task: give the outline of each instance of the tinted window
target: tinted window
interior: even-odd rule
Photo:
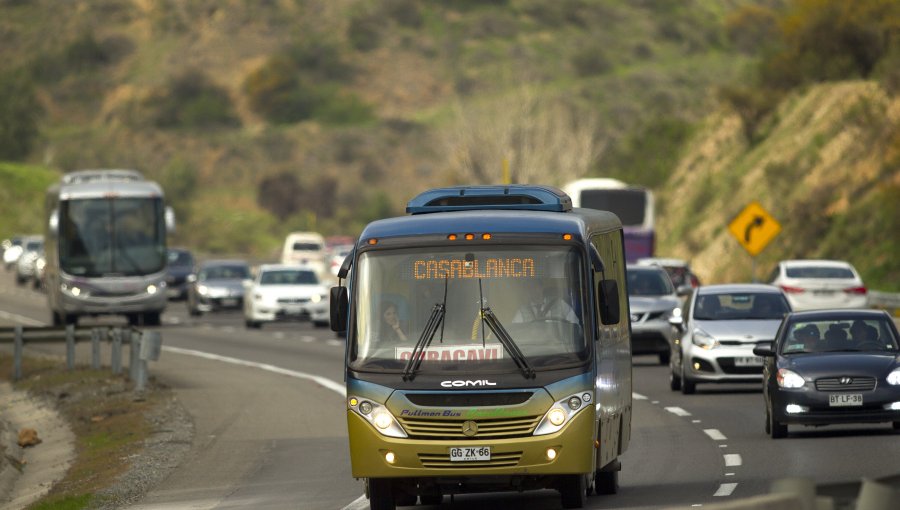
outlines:
[[[790,267],[786,269],[786,276],[793,278],[816,278],[849,279],[854,278],[854,274],[849,268],[824,266],[803,266],[801,267]]]
[[[249,271],[247,267],[238,265],[223,265],[221,266],[214,266],[203,269],[198,276],[199,280],[218,279],[242,279],[249,278]]]
[[[889,324],[883,319],[833,319],[802,321],[795,321],[787,326],[781,345],[781,352],[785,354],[819,352],[885,351],[895,353],[898,349],[898,340]]]
[[[193,261],[192,257],[190,253],[185,251],[170,250],[168,254],[168,261],[169,265],[176,266],[189,266],[193,265]]]
[[[295,251],[318,251],[322,249],[321,245],[315,243],[295,242],[292,248]]]
[[[618,216],[624,226],[639,226],[643,224],[646,208],[646,194],[643,190],[623,189],[606,189],[602,190],[586,190],[581,192],[581,207],[594,209],[611,211]]]
[[[628,290],[630,296],[656,296],[672,294],[674,291],[668,277],[664,271],[629,270],[627,274]]]
[[[746,320],[750,319],[773,320],[781,320],[790,310],[788,304],[782,295],[773,293],[724,293],[722,294],[710,294],[697,296],[697,305],[694,310],[694,318],[700,320]]]

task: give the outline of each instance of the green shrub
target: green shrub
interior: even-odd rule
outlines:
[[[351,17],[347,31],[347,36],[350,43],[353,47],[359,51],[367,52],[375,49],[380,45],[382,36],[381,31],[382,25],[382,21],[380,17],[376,15],[368,13],[360,13]]]
[[[641,129],[636,130],[606,153],[598,164],[604,174],[619,177],[630,183],[653,187],[665,182],[677,164],[683,147],[692,132],[692,125],[686,121],[675,118],[662,118],[651,122]]]
[[[38,121],[42,111],[42,107],[38,101],[34,84],[23,72],[0,73],[0,160],[22,160],[29,154],[39,135]]]
[[[590,43],[579,47],[571,58],[572,65],[579,76],[585,77],[598,75],[606,73],[612,69],[613,65],[603,45],[598,43]]]
[[[145,106],[151,110],[154,125],[161,128],[174,128],[183,127],[192,128],[222,126],[232,126],[240,124],[233,111],[230,98],[225,90],[213,84],[207,76],[198,70],[188,70],[172,79],[163,89],[159,90],[145,101]]]
[[[77,74],[91,72],[103,67],[112,61],[112,57],[107,49],[100,44],[91,32],[85,32],[59,50],[39,53],[32,60],[29,67],[33,77],[43,83],[50,83],[55,82],[70,74]]]

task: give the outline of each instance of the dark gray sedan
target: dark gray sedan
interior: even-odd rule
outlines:
[[[894,430],[900,430],[900,348],[898,331],[890,316],[882,310],[846,310],[842,309],[791,313],[784,319],[774,342],[761,342],[753,352],[766,358],[764,369],[764,394],[766,409],[766,432],[774,438],[786,437],[789,424],[822,425],[849,423],[892,423]]]
[[[210,312],[228,309],[239,310],[243,307],[244,291],[244,282],[251,279],[250,269],[248,263],[242,260],[215,260],[203,262],[199,267],[196,272],[188,277],[187,306],[190,315],[197,316],[205,312]]]

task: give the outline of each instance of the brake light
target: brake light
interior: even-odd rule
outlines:
[[[784,292],[793,294],[797,294],[805,292],[806,291],[802,288],[794,287],[783,285],[781,287]]]
[[[867,290],[865,286],[861,286],[857,287],[852,287],[844,289],[844,292],[848,294],[859,295],[863,295],[867,294]]]

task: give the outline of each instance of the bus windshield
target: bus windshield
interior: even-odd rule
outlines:
[[[161,271],[165,268],[167,258],[163,204],[161,198],[97,198],[93,199],[75,199],[61,202],[59,210],[59,254],[60,268],[67,273],[78,276],[92,277],[113,275],[130,276],[143,275]]]
[[[485,370],[516,371],[516,363],[482,319],[482,309],[489,309],[527,360],[536,370],[557,368],[585,362],[589,354],[584,335],[584,271],[580,251],[571,247],[553,247],[504,245],[461,250],[455,247],[382,251],[370,251],[361,255],[357,265],[355,309],[357,330],[351,350],[351,368],[368,370],[403,370],[436,307],[444,306],[442,320],[422,358],[421,371],[479,372]]]

